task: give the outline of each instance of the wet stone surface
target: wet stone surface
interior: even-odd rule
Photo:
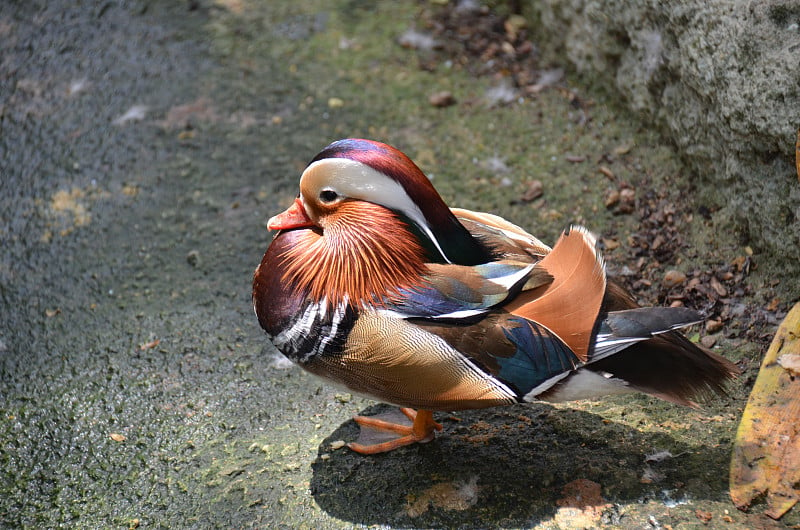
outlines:
[[[461,59],[457,39],[427,51],[402,43],[409,28],[445,40],[454,26],[436,22],[436,5],[381,5],[353,2],[252,3],[231,0],[215,2],[17,2],[0,11],[0,526],[27,528],[228,528],[232,527],[339,528],[356,524],[410,527],[563,526],[579,524],[694,526],[703,520],[750,528],[763,519],[737,512],[726,497],[730,441],[775,317],[786,309],[779,286],[757,275],[756,261],[728,233],[708,238],[715,228],[683,198],[678,158],[656,138],[605,101],[583,93],[551,68],[532,64],[534,36],[526,35],[520,19],[480,27],[513,32],[527,63],[483,70]],[[684,410],[642,396],[566,407],[534,406],[439,416],[446,428],[436,442],[367,458],[336,448],[357,436],[350,415],[384,407],[327,386],[284,361],[266,342],[251,311],[251,275],[269,241],[264,221],[291,202],[301,168],[324,144],[343,136],[366,136],[396,144],[418,162],[452,205],[497,212],[551,242],[568,221],[584,222],[601,235],[611,269],[628,275],[637,295],[646,303],[684,303],[710,311],[720,322],[714,344],[746,369],[740,385],[702,411]],[[656,284],[672,268],[704,283],[714,274],[725,294],[710,283],[683,297]],[[647,203],[678,203],[657,260],[649,253],[659,222]],[[605,205],[611,190],[635,189],[633,208],[625,214]],[[569,511],[574,490],[598,492],[603,503]],[[433,106],[430,95],[450,91],[453,103]],[[734,295],[745,313],[724,308]]]

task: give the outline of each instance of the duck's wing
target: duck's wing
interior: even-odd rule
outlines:
[[[551,248],[520,227],[496,215],[451,207],[452,212],[470,233],[474,237],[504,259],[510,259],[535,263],[550,252]]]
[[[523,291],[537,288],[552,282],[552,277],[543,269],[531,263],[503,260],[475,266],[465,266],[449,264],[430,264],[422,282],[413,288],[400,289],[385,301],[386,310],[392,312],[399,318],[418,318],[438,320],[470,320],[485,314],[494,308],[513,298]]]
[[[535,323],[499,310],[491,310],[479,318],[439,320],[422,318],[401,319],[385,311],[369,310],[360,313],[348,333],[341,351],[333,355],[315,356],[304,368],[344,384],[352,390],[397,405],[433,410],[457,410],[506,405],[530,399],[550,387],[581,363],[576,356],[554,333]]]

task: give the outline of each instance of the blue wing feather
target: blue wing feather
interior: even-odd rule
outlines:
[[[437,270],[426,276],[422,285],[411,289],[401,289],[388,300],[384,301],[387,308],[405,318],[459,319],[473,317],[484,313],[507,300],[517,287],[524,283],[533,268],[533,264],[507,261],[500,261],[470,267],[451,265],[447,265],[443,273]]]
[[[494,357],[501,368],[496,376],[511,385],[523,396],[535,388],[582,364],[577,356],[561,339],[546,328],[532,321],[519,317],[508,319],[520,325],[503,328],[504,335],[516,346],[516,353],[510,358]]]
[[[576,354],[554,333],[546,327],[528,319],[508,313],[497,307],[519,292],[530,278],[535,264],[506,260],[474,266],[443,265],[431,269],[421,286],[409,289],[402,289],[385,302],[386,309],[397,317],[416,320],[421,327],[441,337],[493,378],[514,389],[521,401],[531,390],[545,388],[582,363]]]

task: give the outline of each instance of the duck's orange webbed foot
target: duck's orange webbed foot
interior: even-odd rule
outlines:
[[[424,443],[433,440],[435,436],[434,430],[442,431],[442,425],[434,421],[432,412],[428,410],[422,410],[416,411],[410,408],[400,408],[405,418],[395,414],[388,414],[376,416],[355,416],[354,420],[361,426],[358,442],[349,443],[348,447],[354,451],[363,454],[374,454],[389,451],[415,443]],[[407,423],[406,419],[411,420],[411,424]],[[395,421],[389,421],[389,416]],[[404,422],[399,424],[398,420]]]

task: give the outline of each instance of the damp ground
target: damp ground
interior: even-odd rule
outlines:
[[[758,259],[715,214],[692,200],[693,175],[687,174],[675,152],[638,118],[625,112],[613,96],[591,90],[591,81],[573,78],[565,64],[511,50],[533,73],[523,80],[513,63],[481,70],[493,58],[459,48],[436,3],[302,2],[31,2],[6,4],[0,13],[0,238],[0,524],[10,528],[131,528],[564,527],[602,525],[636,527],[763,526],[767,519],[737,511],[727,498],[728,460],[736,425],[770,335],[787,306],[780,286],[760,272]],[[249,281],[270,239],[264,221],[291,203],[304,164],[329,141],[350,135],[384,140],[404,150],[426,171],[449,204],[499,213],[551,243],[569,222],[582,222],[599,234],[609,265],[645,303],[684,303],[705,311],[718,323],[689,333],[737,362],[746,370],[727,398],[711,401],[701,410],[687,410],[641,396],[562,406],[535,405],[439,416],[445,430],[434,442],[367,458],[336,448],[357,436],[350,416],[386,407],[339,391],[289,365],[265,340],[252,313]],[[536,41],[517,18],[509,27],[501,4],[493,32],[523,32],[514,46]],[[589,508],[574,499],[594,497]]]

